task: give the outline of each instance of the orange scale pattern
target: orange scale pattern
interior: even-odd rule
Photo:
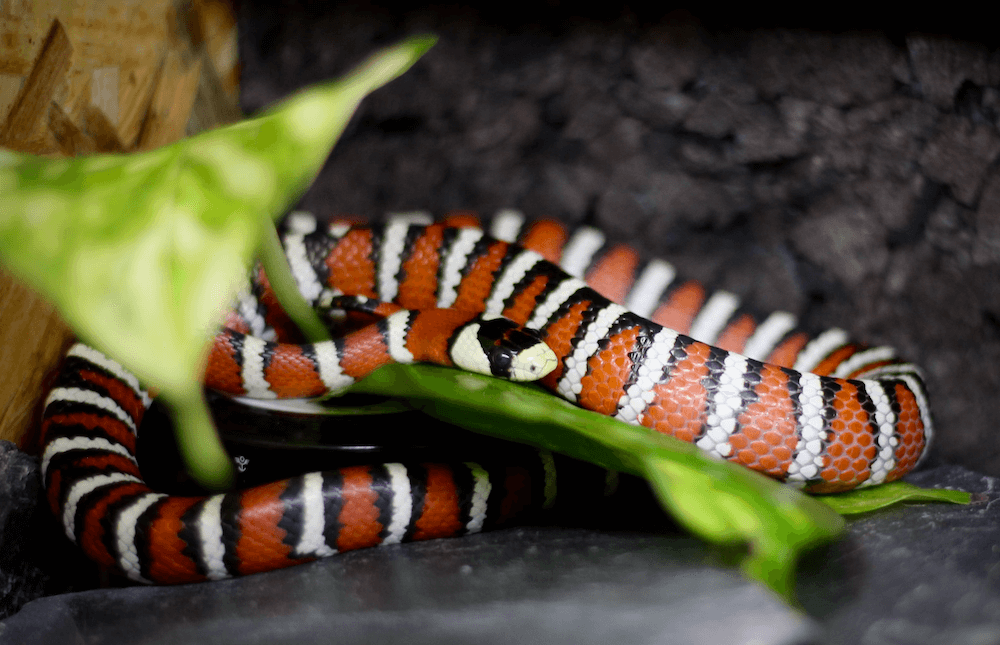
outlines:
[[[702,343],[691,343],[687,350],[687,355],[676,363],[669,380],[653,387],[654,398],[641,420],[641,424],[664,434],[692,443],[701,435],[704,425],[704,411],[707,406],[707,391],[702,383],[709,372],[706,363],[709,357],[711,347]]]
[[[752,316],[748,314],[742,314],[732,322],[728,324],[714,341],[714,345],[727,351],[741,353],[748,339],[756,329],[756,324]]]
[[[585,280],[593,289],[610,300],[617,303],[623,303],[626,297],[639,261],[638,253],[630,247],[623,245],[618,245],[605,254],[587,274]]]
[[[403,307],[411,309],[424,309],[436,306],[436,293],[441,258],[439,253],[443,240],[443,226],[428,226],[423,234],[415,241],[411,256],[401,265],[403,278],[399,285],[398,300]]]
[[[832,352],[824,359],[809,371],[815,374],[823,376],[828,376],[843,362],[849,358],[860,349],[858,345],[845,345]]]
[[[105,534],[108,528],[103,521],[106,516],[107,509],[117,502],[148,493],[150,489],[142,482],[127,482],[109,487],[101,496],[84,514],[82,521],[78,521],[77,531],[80,545],[91,559],[103,565],[111,567],[116,566],[116,556],[108,551],[105,541]]]
[[[555,353],[560,359],[559,364],[555,370],[547,376],[543,378],[541,382],[548,387],[553,388],[557,385],[564,370],[562,359],[571,353],[573,346],[573,338],[583,319],[583,315],[590,305],[589,301],[581,301],[576,303],[559,319],[547,327],[544,341]]]
[[[520,244],[537,252],[546,260],[553,263],[558,263],[564,246],[568,238],[568,233],[562,225],[550,220],[539,220],[533,224],[520,240]]]
[[[512,303],[503,310],[502,315],[522,325],[526,323],[540,295],[544,290],[549,280],[548,276],[540,275],[534,278],[525,288],[515,295]]]
[[[587,409],[607,415],[615,414],[621,394],[625,386],[625,380],[633,366],[629,353],[635,345],[640,329],[633,326],[612,337],[605,348],[589,359],[587,373],[581,380],[582,390],[578,398],[578,404]]]
[[[784,475],[792,461],[798,439],[796,428],[794,404],[787,391],[788,375],[778,367],[764,364],[760,371],[761,381],[753,388],[757,399],[748,405],[738,418],[738,429],[730,438],[729,442],[733,449],[733,454],[729,459],[777,478]]]
[[[329,272],[328,285],[341,289],[345,293],[355,295],[363,295],[370,298],[377,298],[374,288],[376,277],[376,268],[371,259],[373,249],[371,231],[367,229],[353,229],[345,235],[339,243],[335,245],[325,260],[325,264]]]
[[[161,503],[157,516],[151,521],[148,532],[150,552],[158,555],[150,561],[150,575],[152,579],[171,582],[195,581],[204,579],[203,575],[199,573],[195,562],[185,554],[187,544],[179,534],[184,526],[182,518],[189,509],[201,500],[196,497],[169,497]]]
[[[896,399],[900,409],[896,423],[896,429],[900,442],[896,450],[895,457],[897,461],[896,467],[886,480],[891,481],[898,479],[914,468],[920,456],[925,450],[924,430],[919,408],[916,399],[911,391],[901,384],[895,384],[894,388]]]
[[[222,391],[237,395],[244,395],[246,391],[243,386],[242,367],[237,359],[241,353],[234,343],[234,339],[240,337],[235,335],[240,333],[229,330],[225,330],[216,336],[210,351],[204,381],[211,383]]]
[[[459,309],[478,312],[484,310],[484,304],[489,295],[493,285],[495,275],[501,265],[507,251],[508,245],[503,242],[496,242],[489,247],[486,253],[477,258],[460,284],[457,297],[452,307]]]
[[[273,347],[273,358],[264,371],[265,377],[271,386],[271,390],[280,398],[307,397],[314,397],[323,394],[326,390],[326,386],[320,378],[316,366],[303,352],[301,346],[289,344],[280,344]]]
[[[694,281],[689,281],[676,288],[665,303],[659,306],[653,314],[651,319],[658,324],[681,333],[687,333],[690,329],[691,323],[700,310],[706,298],[705,289],[698,283]]]
[[[426,489],[423,508],[420,516],[415,523],[415,529],[412,540],[421,540],[452,536],[458,533],[463,527],[460,517],[460,502],[456,493],[456,487],[451,470],[447,467],[439,464],[423,464],[427,471]]]
[[[858,388],[849,381],[839,381],[841,388],[834,396],[832,406],[838,415],[831,421],[830,428],[833,436],[826,446],[824,457],[827,466],[820,473],[825,482],[813,485],[810,490],[814,492],[835,492],[852,488],[871,477],[870,465],[877,455],[878,450],[873,433],[872,421],[859,400]]]
[[[780,343],[777,347],[774,348],[766,360],[767,364],[790,368],[794,365],[800,351],[805,347],[809,340],[809,336],[803,333],[796,333]]]
[[[381,541],[380,534],[384,527],[379,521],[380,511],[376,505],[378,495],[371,485],[373,480],[369,466],[354,466],[341,469],[342,485],[342,506],[336,521],[342,526],[335,545],[340,552],[379,545]]]
[[[448,227],[463,228],[476,228],[480,226],[479,217],[475,211],[463,210],[458,210],[447,213],[442,219],[440,223]]]

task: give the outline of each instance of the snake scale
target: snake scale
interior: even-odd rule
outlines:
[[[205,383],[233,396],[266,399],[317,396],[342,389],[384,363],[426,360],[447,365],[457,363],[454,348],[504,317],[539,334],[506,324],[499,333],[541,338],[555,356],[541,385],[579,406],[694,443],[705,450],[811,492],[833,492],[895,480],[914,468],[930,443],[932,428],[920,371],[886,347],[870,348],[851,342],[841,329],[806,335],[791,314],[779,312],[757,320],[727,291],[708,292],[697,282],[681,279],[672,265],[659,259],[645,262],[628,246],[607,244],[599,230],[583,226],[571,232],[553,221],[526,222],[517,211],[500,211],[483,231],[472,214],[454,214],[437,223],[404,216],[380,225],[319,224],[310,215],[292,214],[282,241],[302,294],[317,308],[369,308],[380,320],[326,344],[298,345],[278,342],[287,323],[260,275],[215,340]],[[534,463],[380,464],[304,475],[240,491],[201,497],[178,497],[155,492],[144,483],[135,458],[136,433],[151,399],[132,374],[92,348],[77,344],[69,352],[44,408],[42,472],[49,502],[68,536],[93,559],[141,582],[177,583],[216,579],[274,569],[356,548],[477,532],[554,502],[557,461],[543,452]],[[478,369],[511,376],[490,363]]]

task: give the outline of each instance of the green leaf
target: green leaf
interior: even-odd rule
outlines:
[[[747,576],[762,582],[788,599],[792,599],[795,562],[803,551],[836,537],[844,527],[841,515],[871,511],[904,501],[933,501],[968,503],[971,495],[959,491],[922,489],[900,481],[833,495],[811,497],[736,464],[714,459],[693,445],[574,406],[538,388],[427,365],[405,366],[396,365],[382,368],[351,389],[356,392],[405,397],[432,416],[478,432],[555,451],[611,469],[641,476],[649,481],[665,510],[695,535],[718,545],[745,544],[749,547],[740,566]]]
[[[971,494],[963,491],[940,489],[926,489],[901,481],[896,481],[867,488],[862,488],[834,495],[817,496],[817,498],[841,515],[865,513],[887,507],[894,504],[906,502],[945,502],[961,504],[968,504],[971,500]]]
[[[198,387],[208,346],[225,309],[230,306],[254,256],[271,235],[272,221],[282,215],[312,182],[363,96],[407,70],[436,40],[419,36],[377,53],[343,79],[323,83],[296,94],[261,115],[147,152],[55,160],[8,152],[0,153],[0,261],[52,301],[81,338],[119,361],[145,383],[159,389],[179,420],[178,435],[194,475],[210,488],[224,487],[232,478],[232,467],[211,426]],[[269,266],[277,282],[284,283],[280,268]]]
[[[271,287],[285,312],[303,334],[308,342],[313,343],[327,341],[331,339],[325,326],[317,313],[309,304],[298,289],[276,230],[268,226],[260,250],[260,259]]]
[[[695,535],[713,543],[723,545],[745,544],[749,547],[740,566],[747,575],[762,582],[788,599],[792,599],[795,563],[801,551],[834,538],[843,530],[843,519],[815,499],[736,464],[714,459],[693,445],[574,406],[538,388],[440,367],[391,365],[376,371],[350,391],[405,397],[432,416],[475,431],[552,450],[614,470],[646,477],[666,510]]]

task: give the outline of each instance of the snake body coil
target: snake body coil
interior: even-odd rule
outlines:
[[[919,371],[888,348],[864,348],[836,329],[811,337],[797,329],[793,315],[778,312],[758,322],[727,292],[708,294],[697,282],[678,280],[672,265],[658,260],[643,264],[629,247],[606,245],[599,231],[584,227],[570,234],[554,222],[525,223],[519,214],[506,210],[493,219],[488,236],[467,216],[454,216],[437,225],[397,219],[382,227],[322,226],[299,215],[284,238],[286,252],[302,293],[317,308],[357,295],[388,317],[331,343],[295,346],[261,338],[286,325],[280,312],[263,306],[273,298],[261,283],[233,314],[213,349],[206,384],[238,397],[272,398],[316,396],[341,389],[387,362],[423,360],[452,365],[454,337],[478,315],[502,316],[539,332],[558,360],[541,384],[579,406],[691,442],[712,453],[813,492],[833,492],[895,480],[911,470],[930,443],[931,422]],[[50,503],[69,536],[94,559],[144,582],[171,583],[223,578],[277,568],[355,548],[474,532],[553,502],[556,461],[544,453],[537,464],[388,464],[309,474],[242,491],[206,497],[173,497],[151,491],[143,482],[135,458],[135,435],[150,399],[132,375],[91,348],[79,344],[71,350],[44,411],[42,472]]]

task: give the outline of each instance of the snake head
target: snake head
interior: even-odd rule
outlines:
[[[495,376],[513,381],[535,381],[547,375],[557,367],[558,360],[553,350],[546,345],[537,330],[526,328],[502,316],[482,314],[459,330],[451,347],[451,357],[456,366],[473,372]]]

